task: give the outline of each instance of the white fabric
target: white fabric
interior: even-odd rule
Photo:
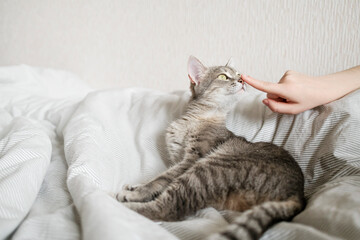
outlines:
[[[0,238],[27,239],[200,239],[226,226],[226,213],[210,208],[203,210],[183,221],[155,223],[131,211],[112,197],[126,183],[139,183],[149,180],[167,168],[168,164],[164,135],[167,125],[184,111],[189,93],[165,93],[142,89],[124,89],[101,91],[93,91],[74,76],[66,72],[22,66],[0,67]],[[281,222],[266,232],[262,239],[357,239],[360,234],[360,149],[360,108],[360,95],[358,91],[334,103],[294,116],[273,114],[260,103],[261,95],[245,94],[228,118],[227,125],[230,130],[252,141],[269,141],[284,147],[292,153],[304,172],[306,180],[305,188],[308,201],[307,208],[290,222]]]

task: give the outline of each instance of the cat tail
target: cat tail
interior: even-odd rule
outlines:
[[[298,213],[304,208],[304,200],[300,198],[296,197],[283,201],[273,201],[265,202],[246,211],[238,217],[223,231],[217,234],[210,236],[210,240],[243,240],[248,239],[254,240],[259,239],[264,232],[271,226],[276,222],[290,220]]]

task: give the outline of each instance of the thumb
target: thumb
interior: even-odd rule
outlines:
[[[281,93],[282,87],[280,84],[262,81],[256,79],[244,74],[242,74],[241,77],[244,81],[253,87],[261,91],[274,94],[278,94]]]
[[[271,99],[265,99],[264,98],[263,103],[267,106],[274,112],[288,114],[296,114],[301,112],[298,108],[296,103],[282,102]]]

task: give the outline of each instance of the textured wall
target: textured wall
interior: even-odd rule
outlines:
[[[134,86],[170,90],[184,89],[188,87],[186,60],[191,53],[208,65],[225,64],[231,55],[236,59],[239,71],[264,80],[277,81],[287,69],[291,69],[317,75],[336,71],[360,64],[360,0],[317,0],[262,1],[246,0],[242,1],[204,0],[154,0],[148,1],[130,0],[126,1],[108,0],[54,0],[50,1],[32,0],[1,0],[0,5],[0,65],[19,64],[23,63],[38,66],[59,68],[72,71],[79,75],[94,87],[100,88],[117,86],[122,87]]]

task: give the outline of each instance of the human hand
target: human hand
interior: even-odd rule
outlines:
[[[315,107],[335,100],[339,98],[336,86],[331,86],[331,83],[320,77],[314,77],[306,75],[293,71],[287,71],[283,76],[278,83],[265,82],[258,80],[246,75],[242,75],[241,78],[250,85],[259,90],[267,93],[267,98],[262,101],[267,106],[274,112],[290,114],[296,114]]]

